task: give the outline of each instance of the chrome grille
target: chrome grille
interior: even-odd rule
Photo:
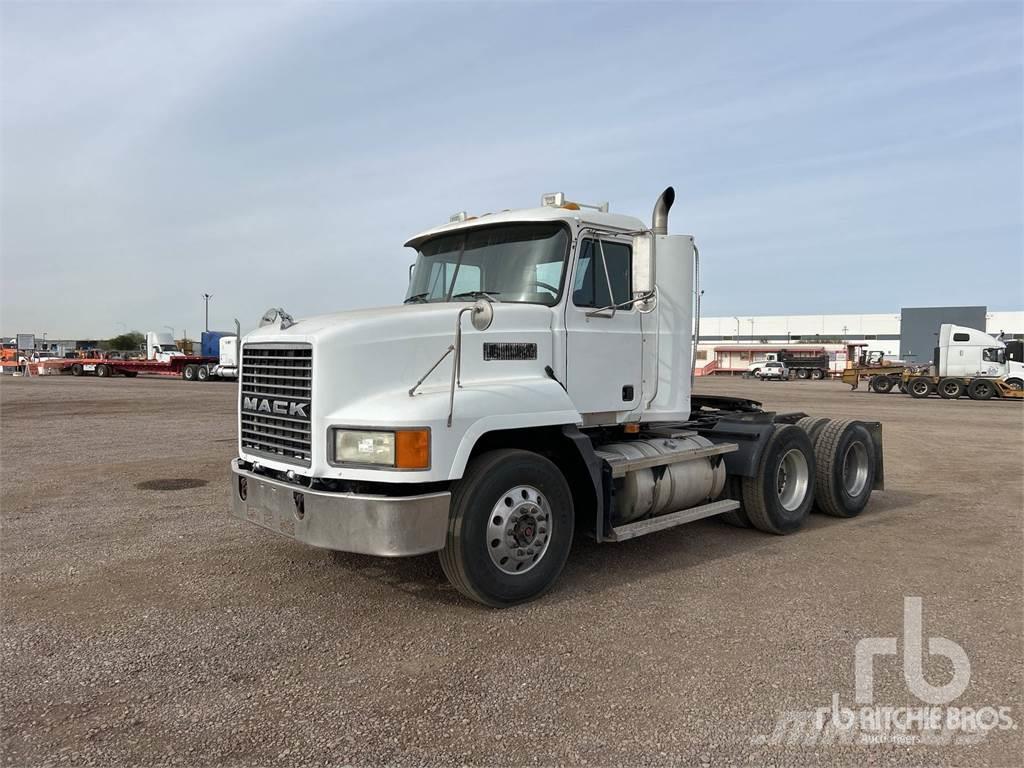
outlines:
[[[242,347],[240,419],[241,447],[247,451],[271,457],[285,462],[309,466],[311,461],[312,348],[307,344],[247,344]]]

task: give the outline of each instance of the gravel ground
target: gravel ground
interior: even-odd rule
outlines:
[[[926,400],[855,392],[830,382],[699,381],[698,390],[759,397],[769,408],[884,421],[887,487],[856,520],[815,516],[797,536],[774,537],[708,520],[616,546],[578,540],[558,587],[539,602],[499,612],[468,602],[447,586],[435,556],[389,561],[306,548],[229,517],[226,467],[234,451],[233,386],[141,378],[105,380],[47,377],[2,382],[2,674],[0,684],[4,765],[564,764],[615,765],[1021,764],[1022,730],[993,731],[977,743],[949,745],[775,744],[772,735],[783,713],[854,703],[854,646],[862,637],[902,637],[904,595],[924,598],[924,636],[941,635],[961,645],[971,661],[970,685],[954,706],[1004,706],[1024,724],[1022,545],[1024,409],[1020,403]],[[875,662],[875,705],[922,706],[908,691],[898,658]],[[951,665],[931,655],[924,672],[935,686],[950,679]],[[194,488],[160,491],[139,485],[160,480],[193,480]]]

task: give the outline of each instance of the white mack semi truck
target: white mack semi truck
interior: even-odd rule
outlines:
[[[691,394],[696,255],[693,236],[667,234],[674,191],[669,187],[656,201],[652,224],[548,194],[538,208],[472,216],[462,213],[406,242],[417,254],[404,304],[297,320],[282,310],[270,310],[241,344],[238,456],[231,464],[233,512],[237,517],[316,547],[390,557],[439,552],[443,570],[460,593],[490,606],[506,606],[535,598],[552,586],[565,564],[575,535],[586,534],[601,542],[620,542],[711,516],[778,535],[799,530],[813,507],[840,518],[857,515],[884,481],[880,424],[765,412],[755,400]]]

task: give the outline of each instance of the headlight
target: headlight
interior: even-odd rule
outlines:
[[[385,466],[400,469],[429,469],[430,464],[429,449],[429,430],[423,429],[388,431],[334,429],[333,434],[333,462],[341,464],[368,464]]]

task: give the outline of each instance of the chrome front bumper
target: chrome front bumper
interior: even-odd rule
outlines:
[[[231,462],[232,515],[312,546],[342,551],[382,556],[400,556],[415,555],[442,549],[446,540],[450,493],[442,492],[405,497],[365,495],[316,491],[267,478],[239,468],[237,458]]]

